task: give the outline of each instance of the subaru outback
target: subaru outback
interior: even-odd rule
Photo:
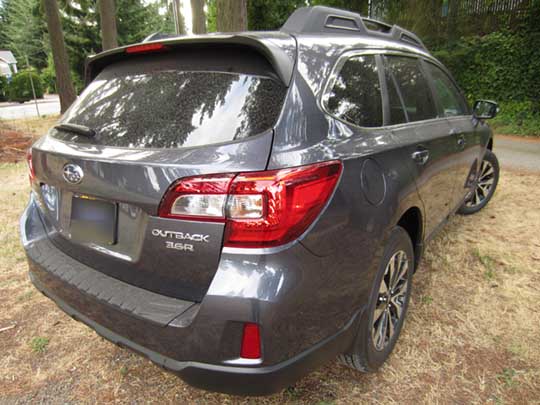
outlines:
[[[51,131],[34,144],[27,155],[32,196],[20,222],[32,283],[71,317],[86,324],[108,340],[139,353],[197,387],[229,393],[268,394],[290,385],[319,365],[338,357],[346,364],[361,371],[375,371],[394,349],[407,312],[414,275],[426,244],[453,213],[473,214],[490,202],[500,173],[487,120],[498,112],[495,102],[479,99],[471,110],[448,70],[430,54],[415,33],[349,12],[323,7],[297,9],[279,31],[159,38],[101,53],[89,59],[86,69],[86,88]]]

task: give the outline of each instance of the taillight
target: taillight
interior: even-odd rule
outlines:
[[[26,155],[26,159],[29,171],[29,180],[31,184],[34,182],[35,178],[35,173],[32,160],[32,150],[30,147],[27,151]]]
[[[234,174],[213,175],[190,177],[179,180],[166,194],[160,206],[159,213],[160,217],[220,222],[226,222],[224,242],[225,247],[256,248],[276,247],[292,241],[302,235],[318,216],[333,193],[342,169],[342,164],[338,160],[288,169]]]
[[[245,323],[243,330],[242,342],[240,356],[241,358],[250,359],[257,359],[261,358],[260,330],[259,325],[252,323]]]
[[[225,222],[225,207],[229,188],[235,174],[216,174],[214,175],[196,176],[184,178],[176,182],[169,190],[160,204],[159,213],[161,217],[191,220],[199,220],[219,222]]]

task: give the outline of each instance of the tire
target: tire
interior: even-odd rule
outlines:
[[[487,205],[495,192],[499,179],[499,174],[500,170],[498,160],[495,154],[489,150],[486,150],[484,157],[480,166],[480,172],[473,191],[458,210],[458,213],[462,215],[470,215],[479,211]]]
[[[347,353],[341,355],[339,359],[342,363],[350,367],[363,372],[374,372],[384,363],[391,353],[399,337],[406,315],[410,299],[414,266],[414,252],[412,243],[408,233],[402,228],[397,226],[392,230],[384,251],[372,289],[367,311],[361,319],[355,342],[352,349]],[[389,300],[387,294],[380,292],[385,289],[381,287],[384,278],[385,285],[389,284],[390,263],[393,259],[395,265],[398,259],[403,266],[408,266],[402,271],[403,276],[399,278],[393,290],[400,291]],[[391,336],[387,333],[384,334],[385,342],[377,338],[382,336],[382,333],[377,333],[381,324],[389,314],[397,314],[396,301],[401,303],[401,315],[397,318],[390,318],[395,331]],[[386,333],[390,324],[386,322]],[[377,317],[375,312],[376,308],[379,316]]]

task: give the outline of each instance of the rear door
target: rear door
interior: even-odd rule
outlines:
[[[416,57],[401,55],[384,55],[389,109],[390,113],[390,123],[394,137],[401,150],[401,156],[407,168],[415,177],[420,196],[424,204],[425,214],[425,235],[429,236],[445,218],[450,213],[455,171],[455,165],[452,160],[455,147],[454,137],[451,133],[449,124],[446,119],[439,117],[428,81],[420,66],[420,60]]]
[[[424,65],[432,81],[435,94],[441,114],[446,118],[450,126],[455,141],[456,155],[455,159],[456,171],[452,204],[453,208],[457,208],[462,203],[463,199],[469,190],[474,180],[477,168],[477,163],[482,152],[480,135],[475,130],[469,110],[463,97],[451,77],[438,66],[430,62],[425,61]]]
[[[50,237],[60,249],[88,266],[123,281],[164,295],[196,301],[202,300],[217,268],[221,251],[224,225],[221,221],[205,222],[164,218],[157,214],[161,201],[176,179],[205,174],[265,170],[270,151],[274,126],[287,90],[264,58],[245,48],[221,48],[185,49],[180,52],[136,56],[116,62],[104,68],[60,120],[65,127],[54,129],[33,147],[33,161],[38,181],[35,186]],[[88,136],[69,129],[75,125],[95,131],[95,136]]]

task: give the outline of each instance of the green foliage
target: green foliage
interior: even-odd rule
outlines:
[[[26,56],[31,65],[42,69],[46,64],[46,52],[48,45],[46,38],[46,26],[39,0],[2,0],[0,3],[0,49],[7,49],[12,51],[18,63],[19,68],[26,66]]]
[[[500,102],[500,113],[490,123],[496,132],[502,134],[507,134],[533,136],[540,136],[540,103],[531,101],[512,101],[510,102]]]
[[[41,72],[40,76],[44,87],[44,91],[49,94],[53,94],[56,93],[56,74],[53,60],[52,55],[48,55],[47,66]]]
[[[6,77],[2,76],[0,76],[0,102],[5,101],[7,100],[8,86],[8,82]]]
[[[73,79],[77,88],[76,81],[83,77],[86,57],[101,52],[102,48],[101,43],[100,18],[96,4],[96,0],[58,0],[61,10],[64,35],[71,67],[76,74]],[[159,13],[160,7],[168,10],[167,2],[163,0],[151,3],[143,0],[116,0],[116,16],[118,36],[118,42],[120,46],[142,41],[149,34],[157,32],[174,32],[170,11],[163,15]]]
[[[207,31],[210,32],[216,32],[217,30],[217,17],[216,0],[207,0],[206,4],[207,8],[206,14],[207,22]],[[249,20],[248,23],[249,25]]]
[[[34,337],[29,343],[32,350],[37,353],[44,353],[49,343],[49,339],[45,337]]]
[[[14,75],[8,87],[9,100],[11,101],[24,102],[33,99],[33,95],[30,77],[31,75],[37,98],[43,98],[43,84],[38,74],[33,71],[24,70]]]
[[[434,52],[435,56],[448,67],[462,87],[470,100],[474,98],[489,98],[502,101],[538,100],[540,96],[540,54],[537,50],[540,46],[540,33],[529,33],[495,32],[482,37],[476,36],[462,39],[453,47],[440,49]]]
[[[463,38],[453,46],[436,50],[433,54],[447,66],[465,92],[469,101],[482,98],[487,99],[492,99],[500,103],[500,113],[492,122],[497,132],[540,136],[540,67],[540,33],[533,30],[524,29],[516,32],[507,31],[495,32],[481,37],[477,36]]]
[[[265,0],[250,0],[248,3],[248,30],[275,30],[280,28],[291,14],[298,8],[305,5],[305,0],[275,0],[271,1]]]

